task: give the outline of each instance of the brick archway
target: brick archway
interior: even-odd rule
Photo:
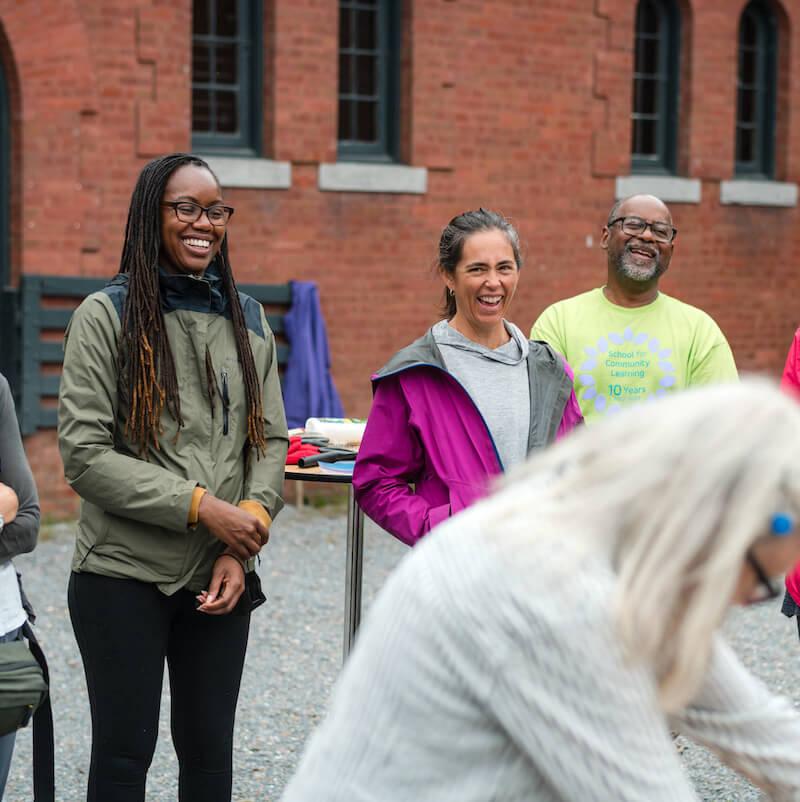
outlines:
[[[9,232],[10,184],[9,180],[11,157],[11,141],[10,137],[11,123],[11,111],[4,66],[0,59],[0,287],[5,286],[9,281],[11,275],[10,266],[10,237]],[[0,31],[0,40],[2,40],[2,31]]]
[[[41,239],[40,230],[46,227],[52,239],[61,241],[80,218],[76,217],[87,205],[82,169],[86,150],[93,145],[94,131],[85,121],[96,116],[99,104],[87,24],[76,0],[68,0],[55,4],[32,4],[0,0],[0,65],[4,66],[9,112],[10,161],[8,196],[9,209],[10,285],[16,285],[22,272],[43,272],[43,264],[53,261],[37,245]],[[57,184],[74,190],[67,212],[59,226],[47,221],[44,207],[51,200],[49,187]]]
[[[12,171],[12,127],[13,123],[12,100],[12,88],[14,84],[14,69],[2,24],[0,21],[0,344],[0,373],[14,381],[16,371],[15,339],[13,305],[14,299],[7,289],[12,280],[12,253],[11,228],[12,190],[14,175]]]
[[[0,370],[16,388],[21,357],[14,314],[17,302],[15,291],[23,272],[36,272],[37,265],[29,266],[30,238],[40,236],[31,223],[49,200],[44,180],[57,171],[63,186],[79,187],[81,181],[82,150],[87,146],[87,136],[76,137],[69,156],[54,167],[44,157],[80,126],[85,109],[96,109],[97,105],[86,30],[75,0],[40,7],[0,0],[0,344]],[[68,62],[53,67],[50,74],[42,67],[60,51],[68,43]],[[59,109],[57,118],[46,112],[55,106]],[[57,231],[53,236],[55,242],[60,238]]]

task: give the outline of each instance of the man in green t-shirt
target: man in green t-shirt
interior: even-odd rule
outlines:
[[[737,371],[731,350],[719,327],[707,313],[659,292],[658,283],[670,264],[677,232],[666,204],[652,195],[634,195],[614,204],[602,232],[601,247],[607,252],[607,285],[554,304],[543,312],[532,328],[531,338],[546,341],[563,354],[575,373],[575,390],[587,424],[628,404],[646,401],[692,385],[737,380]]]

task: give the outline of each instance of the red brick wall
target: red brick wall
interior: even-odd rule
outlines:
[[[453,214],[483,204],[513,217],[526,244],[527,259],[512,317],[526,329],[546,304],[601,283],[605,261],[597,246],[601,224],[613,198],[615,176],[627,174],[634,0],[408,0],[404,10],[403,153],[409,163],[430,169],[426,196],[329,193],[317,190],[317,164],[336,159],[337,5],[333,0],[265,0],[265,53],[264,154],[292,162],[293,186],[287,191],[231,190],[225,196],[238,210],[230,230],[232,262],[241,281],[281,282],[292,278],[318,281],[331,342],[334,375],[348,414],[365,415],[370,407],[369,373],[434,321],[441,287],[430,271],[440,228]],[[128,200],[138,169],[153,155],[190,146],[190,0],[64,0],[36,3],[0,0],[2,62],[12,75],[14,153],[13,272],[112,275],[118,260]],[[746,0],[695,0],[685,6],[680,164],[689,176],[702,179],[702,204],[671,206],[680,236],[664,289],[711,312],[728,335],[741,368],[778,372],[800,313],[798,307],[799,210],[726,207],[719,204],[719,181],[732,177],[737,21]],[[778,178],[800,180],[800,89],[793,77],[800,74],[799,0],[787,0],[780,10],[785,81],[780,86]],[[73,503],[61,480],[52,431],[27,440],[46,510],[62,515]]]

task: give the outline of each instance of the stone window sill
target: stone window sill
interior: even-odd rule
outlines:
[[[223,188],[284,189],[289,189],[291,185],[291,164],[286,162],[255,158],[228,157],[209,155],[202,156],[216,174]]]
[[[765,180],[755,180],[739,179],[728,181],[722,181],[720,185],[720,203],[728,205],[745,205],[779,207],[796,207],[798,202],[798,184]]]
[[[639,175],[619,176],[616,179],[615,196],[617,200],[636,194],[652,194],[667,203],[688,203],[695,204],[700,203],[702,193],[700,180],[674,176],[669,176],[638,174]]]
[[[427,168],[399,165],[377,164],[362,162],[320,163],[318,175],[318,188],[323,191],[410,194],[427,194]]]

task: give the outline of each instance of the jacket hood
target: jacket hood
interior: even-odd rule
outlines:
[[[518,327],[507,321],[503,321],[506,330],[510,336],[515,347],[501,347],[497,349],[492,349],[471,340],[452,327],[447,320],[443,320],[433,326],[431,330],[435,341],[439,345],[453,348],[478,355],[488,360],[514,366],[521,363],[527,358],[529,348],[528,341]]]
[[[375,382],[387,376],[414,366],[429,365],[446,370],[445,364],[440,351],[436,343],[431,328],[423,336],[399,351],[381,368],[372,376],[372,381]]]
[[[374,383],[388,376],[411,367],[428,365],[447,371],[445,363],[434,335],[435,327],[441,324],[436,324],[421,337],[395,354],[386,364],[373,374],[371,378]],[[541,365],[551,369],[558,367],[563,372],[560,359],[548,344],[540,341],[531,341],[525,340],[525,359],[532,360]],[[524,341],[524,336],[517,327],[509,323],[509,332],[516,331]]]

